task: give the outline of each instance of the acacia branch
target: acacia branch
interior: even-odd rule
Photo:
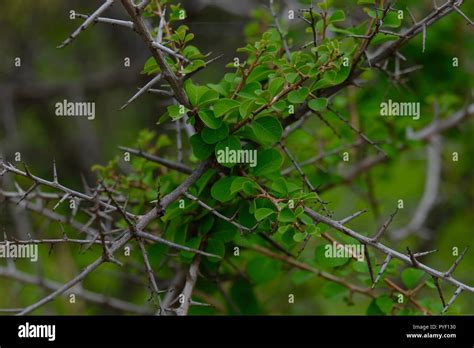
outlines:
[[[180,305],[176,310],[176,314],[179,316],[183,316],[188,314],[189,309],[192,303],[192,294],[197,281],[199,268],[201,261],[201,255],[196,255],[193,260],[187,274],[186,279],[185,285],[181,294],[183,297],[182,303]]]
[[[70,293],[88,302],[121,311],[143,315],[149,315],[152,311],[147,308],[138,306],[128,302],[108,296],[100,294],[82,288],[82,287],[78,287],[70,291]],[[0,277],[9,278],[21,282],[21,283],[34,285],[42,287],[47,290],[54,291],[60,288],[61,284],[41,277],[35,276],[29,274],[15,269],[11,269],[7,267],[0,267]],[[16,312],[20,312],[24,309],[21,309]]]
[[[177,100],[183,105],[189,109],[193,109],[183,88],[181,81],[167,64],[161,50],[155,47],[155,42],[151,36],[143,19],[139,13],[137,13],[136,9],[131,0],[121,0],[121,3],[128,13],[135,25],[136,30],[152,54],[161,70],[163,77],[167,80],[171,87]]]
[[[193,169],[181,163],[176,163],[160,157],[147,153],[139,149],[135,149],[123,146],[119,146],[119,149],[130,153],[137,156],[144,158],[148,160],[162,165],[166,167],[180,172],[186,174],[191,174],[193,171]]]
[[[80,25],[63,43],[58,46],[58,48],[62,48],[68,45],[82,32],[87,29],[90,25],[94,23],[97,17],[98,17],[105,11],[113,4],[115,0],[106,0],[103,4]]]
[[[110,24],[114,26],[119,26],[127,28],[134,30],[134,26],[133,22],[109,18],[102,17],[98,17],[94,19],[94,23],[101,23]],[[87,19],[91,16],[77,13],[74,15],[79,18]]]
[[[393,258],[398,259],[411,266],[413,265],[412,259],[408,256],[386,246],[380,242],[374,241],[370,238],[360,234],[345,226],[340,224],[340,223],[322,215],[321,215],[309,208],[305,207],[304,210],[315,222],[323,223],[355,239],[361,243],[370,246],[388,256],[389,255]],[[474,287],[465,284],[457,280],[450,275],[446,276],[446,274],[430,267],[416,260],[416,267],[431,275],[444,279],[447,282],[453,285],[469,292],[474,292]]]

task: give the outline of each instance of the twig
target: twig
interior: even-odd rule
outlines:
[[[176,163],[160,157],[150,154],[138,149],[128,148],[130,147],[119,146],[119,149],[128,152],[137,156],[142,157],[148,160],[162,165],[166,167],[180,172],[186,174],[191,174],[193,171],[193,169],[181,163]]]
[[[236,227],[241,231],[249,232],[249,233],[253,232],[256,227],[250,228],[244,226],[236,222],[235,222],[233,218],[229,218],[223,215],[216,210],[200,200],[196,197],[192,195],[185,191],[184,195],[188,198],[194,201],[199,205],[209,211],[216,216],[231,224]]]
[[[106,0],[95,12],[88,17],[86,21],[85,21],[61,44],[56,48],[62,48],[70,44],[80,33],[88,28],[91,24],[95,22],[96,18],[98,17],[105,11],[113,4],[115,0]]]
[[[147,308],[141,307],[125,301],[86,290],[81,287],[78,287],[71,291],[71,293],[88,302],[111,308],[116,310],[144,315],[149,315],[152,311]],[[10,278],[26,284],[36,285],[44,288],[50,291],[54,291],[60,288],[61,284],[50,280],[28,274],[19,270],[13,270],[6,267],[0,267],[0,277]],[[21,312],[23,309],[17,312]]]
[[[375,288],[376,285],[382,276],[389,264],[392,258],[392,254],[388,254],[385,259],[381,266],[381,267],[375,279],[372,284],[372,289]]]
[[[98,17],[94,19],[94,23],[99,23],[112,24],[110,25],[125,27],[134,30],[134,26],[133,22],[129,21],[118,20],[116,19],[102,17]],[[91,17],[90,16],[82,14],[76,13],[75,16],[79,18],[87,19]]]
[[[383,149],[382,149],[374,142],[367,137],[363,132],[356,128],[346,119],[338,112],[331,107],[329,106],[326,108],[331,111],[334,114],[349,127],[352,131],[356,133],[363,139],[368,143],[374,147],[381,153],[385,155],[386,158],[387,156]]]
[[[179,316],[187,315],[192,301],[192,293],[194,289],[198,276],[198,272],[201,259],[201,255],[196,255],[193,260],[187,274],[185,285],[181,294],[184,298],[178,309],[176,310],[176,314]]]
[[[129,105],[140,96],[145,93],[154,85],[159,82],[162,78],[162,73],[158,74],[143,87],[139,89],[139,91],[132,96],[120,109],[121,110],[125,109],[128,105]]]
[[[288,61],[292,60],[291,59],[291,53],[289,48],[288,43],[282,30],[276,13],[274,7],[274,0],[269,0],[269,8],[274,20],[275,26],[280,36]]]
[[[392,223],[393,219],[397,213],[398,211],[398,207],[390,216],[387,221],[383,224],[377,232],[372,239],[373,242],[377,242],[383,234],[387,229],[390,224]]]
[[[315,222],[320,222],[325,224],[357,240],[363,244],[369,245],[374,248],[387,255],[391,255],[391,257],[398,259],[411,266],[413,265],[412,259],[408,256],[386,246],[379,242],[373,242],[371,238],[364,236],[341,224],[312,210],[312,209],[305,207],[304,210]],[[416,260],[416,267],[435,277],[444,278],[446,282],[470,292],[474,292],[474,287],[465,284],[453,278],[452,276],[448,277],[444,277],[445,273],[436,270]]]

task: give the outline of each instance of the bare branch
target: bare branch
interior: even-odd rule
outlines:
[[[432,277],[433,280],[438,292],[440,298],[444,309],[446,306],[446,304],[445,299],[443,294],[442,289],[439,282],[439,278],[437,277]]]
[[[383,149],[380,148],[376,143],[371,140],[360,130],[355,127],[345,118],[338,112],[329,106],[326,108],[331,111],[334,114],[349,127],[352,131],[356,133],[363,139],[368,143],[377,149],[380,153],[384,154],[385,157],[387,157]]]
[[[62,48],[68,45],[83,31],[87,29],[90,25],[94,23],[95,19],[98,17],[105,11],[113,4],[115,0],[106,0],[96,11],[87,18],[87,20],[78,27],[63,43],[58,46],[58,48]]]
[[[152,54],[161,70],[163,76],[169,83],[177,99],[181,104],[190,109],[192,107],[182,86],[182,82],[171,69],[166,62],[161,50],[155,47],[155,42],[151,36],[143,19],[136,11],[136,9],[131,0],[121,0],[122,4],[130,16],[135,25],[136,30],[143,40]]]
[[[137,156],[142,157],[148,160],[162,165],[168,168],[179,171],[179,172],[187,174],[191,174],[193,172],[192,168],[180,163],[173,162],[163,158],[144,152],[141,150],[120,146],[119,145],[119,149],[128,152]]]
[[[193,260],[187,274],[185,285],[181,294],[183,297],[182,301],[179,307],[176,311],[177,316],[182,316],[187,315],[192,302],[192,295],[198,276],[199,267],[201,260],[201,255],[196,255]]]
[[[147,308],[141,307],[125,301],[86,290],[81,287],[77,287],[70,291],[70,293],[75,295],[79,298],[81,298],[88,302],[121,311],[126,312],[144,315],[149,315],[152,311]],[[28,274],[19,270],[14,269],[10,269],[6,267],[0,267],[0,277],[13,279],[23,283],[42,287],[50,291],[54,291],[60,288],[61,284],[50,280]],[[25,309],[22,309],[16,312],[22,312]]]
[[[450,268],[444,275],[445,278],[451,276],[459,264],[463,259],[465,255],[469,249],[469,246],[467,246],[462,253],[456,260],[452,266]]]
[[[162,78],[162,77],[161,73],[157,75],[144,86],[127,101],[120,109],[121,110],[125,109],[126,107],[143,94],[147,92],[152,86],[159,82]]]
[[[455,292],[451,299],[449,301],[443,309],[442,311],[443,315],[456,300],[460,294],[461,294],[464,289],[461,287],[459,287]]]
[[[461,10],[455,5],[453,7],[455,11],[459,13],[468,23],[469,24],[473,26],[474,26],[474,22]]]
[[[152,44],[152,46],[172,56],[180,59],[188,63],[190,63],[190,60],[176,52],[162,44],[156,41],[155,40]]]
[[[372,239],[373,242],[377,242],[383,234],[387,229],[390,224],[392,223],[393,219],[398,212],[398,207],[390,216],[387,221],[383,224],[377,232]]]
[[[343,225],[356,218],[368,211],[367,209],[362,209],[364,210],[358,211],[345,218],[338,221],[341,225]]]
[[[94,23],[101,23],[110,24],[114,26],[119,26],[127,28],[134,30],[134,26],[133,22],[129,21],[120,20],[109,18],[102,17],[98,17],[94,19]],[[87,19],[91,17],[90,16],[82,14],[76,13],[75,16],[79,18]]]
[[[320,222],[325,224],[355,239],[363,244],[369,245],[374,248],[387,255],[391,255],[391,257],[398,259],[411,266],[413,265],[412,259],[408,256],[386,246],[379,242],[373,242],[371,238],[364,236],[341,224],[329,218],[322,215],[305,206],[304,211],[316,222]],[[462,287],[465,291],[474,292],[474,287],[465,284],[451,277],[444,277],[445,273],[436,270],[416,260],[417,268],[418,268],[433,276],[446,279],[445,281],[457,287]]]
[[[474,103],[468,105],[462,110],[458,111],[448,118],[441,120],[436,121],[436,120],[426,127],[416,132],[414,132],[410,129],[407,130],[407,138],[411,140],[426,140],[434,134],[438,134],[444,131],[454,127],[474,114]]]
[[[386,258],[382,264],[380,269],[372,285],[372,289],[375,288],[376,285],[382,276],[388,266],[388,265],[392,258],[392,254],[388,254]]]

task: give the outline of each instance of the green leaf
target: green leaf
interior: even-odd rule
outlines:
[[[194,134],[190,139],[191,146],[193,151],[193,153],[198,159],[203,160],[207,159],[213,152],[214,148],[214,146],[208,144],[203,141],[200,134]]]
[[[250,99],[246,101],[241,103],[239,107],[239,112],[242,118],[247,118],[255,108],[255,101],[254,99]]]
[[[391,298],[387,295],[382,295],[376,299],[376,303],[379,308],[382,312],[386,314],[390,314],[395,304],[392,298]]]
[[[215,148],[215,152],[216,158],[219,164],[226,167],[234,167],[237,163],[236,161],[226,162],[226,153],[231,153],[231,152],[240,150],[241,146],[239,138],[236,136],[231,136],[217,144]]]
[[[316,248],[315,252],[316,262],[321,265],[326,267],[333,268],[341,266],[346,264],[350,259],[346,257],[338,257],[331,252],[329,248],[333,249],[333,245],[327,244],[325,245],[321,245]]]
[[[269,82],[268,90],[273,98],[275,96],[283,89],[283,87],[285,83],[285,79],[281,77],[277,77],[273,79]]]
[[[197,180],[195,185],[197,188],[197,196],[199,196],[202,192],[209,182],[213,177],[216,172],[216,170],[212,168],[209,169]]]
[[[411,268],[407,268],[401,273],[401,277],[402,281],[406,287],[410,289],[416,287],[420,282],[425,274],[422,270]]]
[[[257,82],[251,82],[253,83],[248,83],[240,90],[239,95],[240,96],[247,98],[255,98],[257,95],[257,91],[261,91],[262,87],[261,83]]]
[[[177,120],[183,117],[187,113],[188,109],[179,105],[172,105],[167,107],[167,109],[170,116],[173,120]]]
[[[320,79],[318,82],[317,81],[313,88],[313,91],[324,88],[328,87],[333,85],[332,81],[325,77],[325,78]]]
[[[310,235],[315,235],[320,233],[321,232],[319,227],[313,224],[306,226],[306,232]]]
[[[344,11],[340,10],[336,10],[329,18],[329,22],[331,23],[343,21],[345,20],[345,15]]]
[[[184,86],[187,95],[189,99],[189,100],[193,106],[197,106],[199,100],[203,94],[207,91],[208,91],[208,88],[204,86],[200,86],[194,85],[190,79],[189,79],[185,81]]]
[[[286,196],[288,193],[288,187],[286,182],[284,178],[277,178],[272,184],[272,189],[277,192],[284,196]]]
[[[224,98],[225,99],[220,99],[215,102],[213,108],[214,106],[214,112],[216,117],[220,117],[238,107],[239,106],[239,102],[230,99]]]
[[[246,83],[251,83],[257,81],[262,81],[266,79],[267,79],[268,75],[273,72],[272,70],[267,68],[263,66],[257,66],[250,74],[247,79]]]
[[[326,109],[328,102],[327,98],[316,98],[318,99],[314,99],[310,100],[308,104],[309,108],[313,110],[313,111],[320,112]]]
[[[244,189],[245,184],[247,184],[247,183],[255,185],[252,180],[246,177],[238,177],[232,182],[231,189],[230,187],[231,194],[235,194],[235,193],[239,192]]]
[[[373,299],[369,305],[366,312],[367,315],[376,316],[376,315],[379,316],[384,315],[384,313],[378,306],[376,302],[376,299]]]
[[[269,258],[261,256],[257,256],[249,261],[247,265],[246,271],[251,280],[256,283],[259,284],[268,282],[277,277],[279,273],[280,265],[278,262]]]
[[[294,222],[296,219],[296,217],[293,212],[289,208],[285,208],[281,210],[278,216],[278,221],[283,222]]]
[[[226,123],[222,123],[220,127],[217,129],[204,128],[201,134],[202,138],[203,141],[208,144],[214,144],[224,139],[228,136],[229,133],[229,129]]]
[[[253,172],[256,176],[267,175],[279,170],[283,162],[283,159],[281,155],[277,150],[273,149],[267,149],[262,151],[258,151],[257,156],[257,164],[255,168],[253,168]]]
[[[285,77],[287,81],[288,82],[292,84],[296,82],[298,79],[298,74],[296,73],[287,73]]]
[[[189,59],[190,60],[200,59],[204,58],[204,57],[197,47],[191,45],[187,45],[183,50],[183,56]]]
[[[188,74],[195,71],[200,68],[202,68],[206,66],[206,63],[203,61],[205,60],[195,60],[193,61],[183,69],[183,73],[186,74]]]
[[[229,95],[229,91],[230,85],[229,83],[225,81],[222,81],[218,84],[207,84],[208,87],[217,92],[221,95],[225,97],[225,96]]]
[[[154,58],[155,57],[150,57],[145,63],[142,73],[142,74],[153,75],[154,75],[160,72],[161,70],[156,61]]]
[[[298,232],[299,233],[295,233],[293,236],[294,241],[299,243],[300,242],[304,241],[305,237],[306,239],[307,233],[305,232]]]
[[[283,131],[282,127],[280,123],[276,118],[269,116],[263,117],[258,119],[253,122],[251,126],[257,140],[260,144],[265,145],[271,145],[280,140]]]
[[[314,225],[313,222],[312,218],[307,215],[303,213],[298,218],[308,227],[312,225]],[[308,229],[305,231],[312,235],[315,234],[320,233],[321,231],[320,227],[316,227],[315,225],[315,229]]]
[[[271,215],[275,213],[274,212],[272,209],[266,208],[260,208],[256,210],[254,215],[257,221],[261,221]]]
[[[332,80],[332,83],[336,85],[337,84],[339,84],[345,81],[349,75],[351,70],[350,67],[342,66],[340,70],[337,72]]]
[[[398,16],[398,11],[391,12],[389,11],[385,17],[383,23],[383,25],[388,27],[397,28],[401,25],[401,20]]]
[[[211,110],[203,110],[198,112],[198,114],[200,118],[206,126],[212,129],[218,129],[222,124],[222,120],[219,119],[214,116],[214,112]]]
[[[227,176],[220,179],[215,183],[214,184],[211,189],[211,196],[215,199],[223,203],[231,200],[233,196],[231,193],[230,188],[232,183],[235,178],[236,177],[234,177]]]
[[[243,192],[248,195],[253,195],[256,193],[254,192],[258,186],[255,182],[251,181],[246,181],[248,182],[244,182],[243,187]]]
[[[219,94],[217,91],[209,89],[207,89],[207,91],[201,95],[198,101],[198,105],[201,107],[217,100],[218,98],[219,100]]]
[[[309,89],[307,87],[303,87],[299,89],[291,92],[288,94],[288,98],[289,102],[295,104],[299,104],[303,103],[306,99],[309,93]]]

